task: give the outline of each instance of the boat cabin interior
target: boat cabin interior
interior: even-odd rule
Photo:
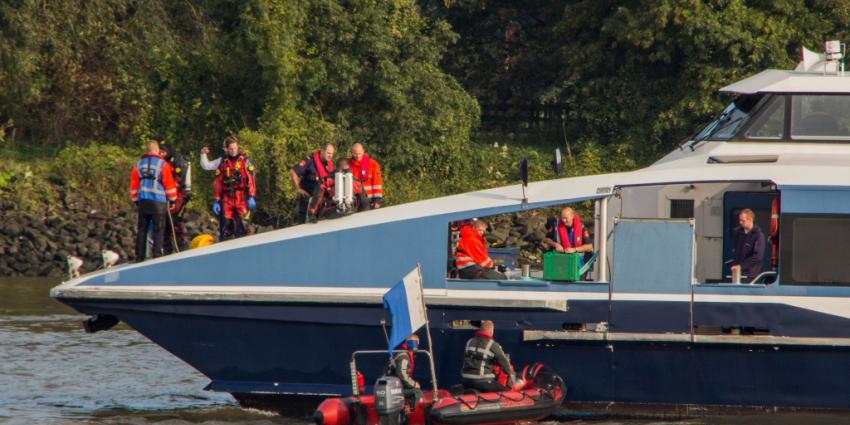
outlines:
[[[504,286],[530,286],[604,284],[613,278],[620,290],[633,285],[648,285],[657,290],[680,292],[691,284],[715,286],[763,286],[775,284],[833,286],[850,284],[850,273],[841,257],[850,243],[850,215],[800,212],[799,200],[795,200],[795,212],[782,213],[782,193],[771,181],[758,182],[700,182],[620,187],[608,198],[569,205],[577,211],[590,233],[593,251],[584,255],[585,261],[598,257],[589,270],[576,280],[546,280],[541,253],[551,249],[542,243],[541,236],[547,232],[546,226],[565,205],[515,213],[479,218],[491,223],[508,222],[514,226],[495,230],[505,233],[496,239],[509,241],[490,248],[491,256],[497,264],[505,264],[507,279],[497,281]],[[755,224],[765,236],[761,272],[756,276],[741,276],[737,282],[731,270],[739,231],[739,215],[744,208],[755,212]],[[459,236],[458,228],[473,219],[450,222],[447,281],[455,288],[474,281],[459,278],[453,259]],[[528,265],[528,277],[522,274],[523,263]],[[606,228],[604,244],[600,230]],[[812,197],[811,203],[822,202]]]
[[[607,261],[594,262],[591,268],[576,281],[544,281],[543,253],[552,249],[542,241],[562,208],[569,206],[577,212],[590,235],[593,251],[583,254],[583,262],[593,261],[595,256],[600,254],[601,201],[542,208],[538,210],[450,222],[449,237],[448,279],[462,283],[453,260],[460,237],[459,228],[475,219],[482,220],[490,224],[486,238],[491,242],[490,253],[496,264],[506,267],[505,285],[519,286],[523,285],[605,283],[607,273],[600,273],[599,264],[611,265],[622,263],[623,259],[614,260],[616,255],[631,256],[630,252],[643,254],[678,242],[677,233],[684,234],[683,244],[685,255],[678,256],[677,260],[683,262],[689,274],[682,283],[692,282],[709,284],[732,283],[731,265],[735,257],[735,245],[739,227],[738,216],[746,207],[755,212],[755,223],[765,233],[766,243],[764,251],[762,273],[754,283],[769,284],[775,281],[778,250],[772,248],[779,235],[778,217],[779,193],[771,182],[694,183],[623,187],[607,199],[606,228]],[[668,264],[658,264],[657,274],[667,274],[669,258],[658,258]],[[656,227],[677,224],[678,230],[660,231]],[[627,232],[615,231],[623,225],[635,228]],[[645,269],[647,258],[635,258]],[[528,265],[528,276],[523,276],[522,265]],[[741,276],[742,281],[750,281],[757,277]]]

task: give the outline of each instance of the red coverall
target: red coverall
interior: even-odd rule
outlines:
[[[242,218],[248,213],[248,198],[256,196],[256,188],[254,174],[254,165],[245,152],[241,152],[236,158],[224,157],[216,173],[216,178],[214,184],[214,199],[221,202],[222,214],[224,219],[230,221],[236,219],[241,226]]]

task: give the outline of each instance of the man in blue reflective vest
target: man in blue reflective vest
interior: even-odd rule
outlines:
[[[160,156],[159,143],[151,139],[147,144],[147,152],[134,166],[131,174],[130,191],[131,200],[138,206],[138,221],[136,241],[136,261],[144,261],[147,241],[147,229],[151,222],[154,226],[153,251],[153,257],[161,256],[163,252],[163,243],[168,204],[170,202],[175,202],[177,198],[177,190],[173,175],[173,170],[169,163]]]

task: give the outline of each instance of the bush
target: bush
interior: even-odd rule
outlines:
[[[129,185],[132,168],[139,156],[139,151],[115,146],[92,143],[85,147],[69,146],[60,151],[53,165],[53,171],[65,184],[66,190],[77,192],[85,202],[95,207],[99,207],[106,210],[116,210],[129,205]]]

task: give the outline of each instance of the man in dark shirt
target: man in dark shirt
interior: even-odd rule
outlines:
[[[334,167],[333,158],[335,151],[335,146],[327,142],[320,149],[301,161],[290,170],[293,182],[299,194],[299,219],[303,223],[308,221],[308,213],[317,207],[320,199],[323,186],[327,179],[333,179]]]
[[[760,274],[762,270],[766,244],[764,235],[761,229],[754,224],[755,220],[755,215],[752,209],[744,209],[739,214],[739,229],[737,235],[734,261],[731,267],[733,273],[738,268],[742,277],[749,281],[751,281]]]

